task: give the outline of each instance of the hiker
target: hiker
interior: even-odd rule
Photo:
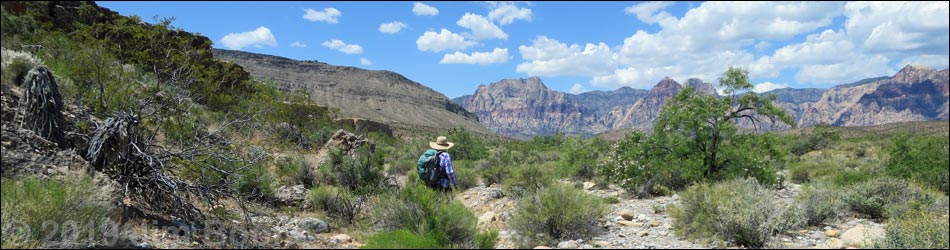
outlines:
[[[435,142],[430,142],[431,149],[427,150],[420,158],[417,165],[417,169],[421,181],[431,188],[444,191],[457,188],[459,184],[455,175],[450,154],[446,151],[454,146],[454,143],[448,142],[446,137],[440,135]]]

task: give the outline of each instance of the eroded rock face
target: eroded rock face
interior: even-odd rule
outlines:
[[[648,131],[652,129],[654,121],[659,115],[663,106],[667,100],[677,94],[683,87],[679,83],[667,77],[658,83],[641,99],[632,105],[624,107],[617,107],[604,118],[604,124],[611,129],[617,129],[634,128]]]
[[[584,108],[567,94],[547,88],[538,76],[525,79],[507,79],[487,85],[480,85],[474,95],[465,99],[461,105],[475,114],[481,122],[496,133],[519,137],[530,137],[534,135],[555,133],[560,132],[571,134],[577,134],[597,129],[598,125],[594,117],[590,115],[590,110]]]
[[[298,61],[282,57],[228,50],[213,49],[214,57],[240,65],[258,79],[276,81],[282,90],[292,91],[299,90],[306,92],[311,100],[320,105],[339,109],[341,117],[351,117],[364,118],[394,126],[425,127],[444,129],[463,127],[471,131],[482,133],[491,132],[478,122],[475,115],[467,111],[444,95],[394,72],[378,70],[368,70],[352,67],[330,65],[315,61]]]
[[[821,123],[839,126],[867,126],[906,121],[939,120],[947,120],[948,94],[948,70],[939,71],[923,67],[909,65],[893,76],[865,83],[840,86],[826,90],[818,101],[805,109],[799,121],[800,126],[807,126]]]

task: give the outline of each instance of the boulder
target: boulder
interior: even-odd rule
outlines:
[[[843,233],[840,238],[842,240],[846,247],[864,248],[869,245],[876,240],[883,238],[885,233],[883,228],[879,227],[868,227],[864,225],[859,225]]]
[[[320,219],[314,218],[306,218],[299,221],[299,226],[305,229],[312,231],[316,233],[320,233],[329,231],[329,225],[324,221]]]
[[[829,238],[823,243],[818,245],[817,248],[822,249],[841,249],[845,248],[845,245],[843,241],[837,238]]]
[[[275,198],[280,202],[284,204],[293,205],[299,205],[305,198],[308,191],[303,185],[299,185],[289,186],[283,185],[275,190]]]
[[[331,241],[332,241],[338,244],[343,244],[348,243],[352,241],[352,238],[349,236],[345,234],[338,234],[331,237]]]
[[[827,230],[823,233],[828,237],[831,237],[835,238],[840,236],[841,234],[839,230]]]
[[[571,241],[566,241],[558,243],[557,248],[560,249],[576,249],[580,247],[580,244],[577,242],[573,240],[569,240]]]
[[[629,220],[627,221],[633,220],[634,216],[634,212],[632,210],[628,209],[624,209],[620,211],[619,214],[624,220]]]

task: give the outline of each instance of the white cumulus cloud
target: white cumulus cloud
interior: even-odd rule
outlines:
[[[306,48],[307,46],[307,45],[299,41],[295,41],[290,45],[291,47],[302,48]]]
[[[661,11],[674,3],[670,2],[653,1],[655,2],[647,2],[628,7],[624,10],[628,14],[633,14],[637,16],[638,20],[648,24],[652,24],[660,22],[675,22],[677,19],[668,13],[669,12]]]
[[[413,13],[417,16],[421,16],[426,15],[433,16],[438,15],[439,11],[437,8],[424,4],[420,2],[415,2],[412,9]]]
[[[587,76],[598,75],[610,72],[615,67],[611,48],[602,42],[598,44],[587,43],[583,46],[576,44],[569,45],[544,36],[536,37],[531,46],[519,46],[519,51],[524,61],[516,67],[516,72],[526,73],[533,76]]]
[[[584,87],[583,85],[579,83],[576,83],[570,88],[569,93],[573,94],[577,94],[581,93],[586,92],[589,90],[585,88]]]
[[[337,39],[333,39],[335,40],[325,41],[322,45],[331,49],[337,50],[344,53],[349,54],[360,54],[363,52],[363,48],[359,45],[353,44],[349,44]]]
[[[468,54],[456,51],[455,53],[449,54],[445,54],[439,64],[478,64],[483,65],[499,63],[504,63],[508,61],[509,56],[507,48],[496,48],[491,52],[475,52]]]
[[[369,60],[365,58],[360,58],[360,63],[361,65],[365,65],[367,66],[372,65],[372,62]]]
[[[305,15],[302,17],[305,19],[316,22],[317,21],[325,22],[333,24],[338,23],[338,19],[342,14],[338,9],[332,8],[326,8],[322,11],[318,11],[311,9],[305,9]]]
[[[421,51],[439,52],[447,50],[460,50],[475,45],[476,43],[472,41],[468,41],[461,35],[453,33],[446,29],[442,29],[439,33],[428,31],[418,38],[416,42],[417,44],[417,48]]]
[[[770,82],[765,82],[758,84],[754,85],[753,92],[760,93],[766,92],[777,89],[787,88],[789,86],[782,84],[778,84]]]
[[[385,23],[379,25],[379,31],[385,33],[389,34],[393,34],[397,33],[403,29],[407,27],[408,26],[404,23],[396,21]]]
[[[247,46],[251,46],[260,47],[261,45],[265,45],[273,47],[277,47],[277,42],[275,37],[268,28],[262,26],[252,31],[237,33],[230,33],[221,38],[220,41],[225,47],[230,49],[239,50]]]
[[[483,16],[475,14],[466,13],[455,23],[460,26],[471,30],[470,37],[475,40],[494,39],[494,38],[506,40],[509,36],[497,26]]]
[[[503,2],[501,3],[493,4],[494,8],[488,13],[488,18],[492,20],[498,21],[498,23],[502,25],[506,25],[511,24],[515,20],[521,19],[522,20],[531,21],[533,17],[532,9],[517,7],[515,4],[507,2]]]

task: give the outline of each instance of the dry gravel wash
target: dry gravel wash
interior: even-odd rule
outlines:
[[[667,211],[670,206],[678,204],[680,199],[677,195],[640,199],[632,198],[624,191],[613,185],[606,189],[587,189],[591,194],[601,197],[615,197],[621,201],[616,204],[610,204],[609,213],[598,221],[604,230],[590,239],[579,239],[560,242],[556,245],[542,247],[591,249],[606,248],[678,248],[685,249],[708,248],[739,248],[731,245],[721,246],[716,243],[693,242],[684,237],[676,236],[673,219]],[[464,203],[479,218],[478,229],[499,229],[499,239],[495,248],[518,248],[513,239],[515,232],[509,227],[508,222],[516,209],[516,202],[510,197],[503,194],[502,188],[498,184],[487,187],[481,186],[469,189],[458,194],[456,198]],[[859,228],[868,228],[883,229],[883,225],[868,220],[858,219],[850,219],[845,222],[819,227],[810,227],[775,236],[766,247],[773,248],[843,248],[847,245],[838,238],[850,229]],[[800,185],[791,184],[775,193],[775,198],[790,205],[801,190]],[[629,220],[620,215],[623,211],[628,216]],[[837,235],[830,231],[837,231]]]

